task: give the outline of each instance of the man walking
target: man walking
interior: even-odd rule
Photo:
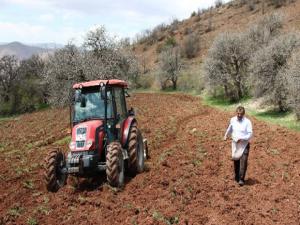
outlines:
[[[247,168],[247,164],[250,147],[249,141],[253,134],[252,129],[252,125],[250,120],[244,116],[245,114],[245,107],[239,106],[236,110],[236,116],[232,118],[224,136],[224,140],[226,141],[229,134],[231,134],[232,140],[232,158],[234,163],[235,180],[239,183],[240,187],[244,185],[246,172]]]

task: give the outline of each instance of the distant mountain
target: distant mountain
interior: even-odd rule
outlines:
[[[42,47],[26,45],[19,42],[10,42],[12,43],[0,44],[0,57],[4,56],[5,55],[15,55],[18,59],[23,60],[21,59],[26,59],[30,58],[34,54],[43,56],[47,53],[49,53],[53,52],[53,48],[42,48]]]
[[[31,44],[31,46],[39,47],[41,48],[52,49],[56,49],[63,48],[64,46],[64,45],[56,43],[37,43],[35,44]]]

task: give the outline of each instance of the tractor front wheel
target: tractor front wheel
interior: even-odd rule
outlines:
[[[56,149],[49,152],[45,160],[45,168],[44,177],[46,184],[47,190],[51,192],[57,192],[66,182],[67,177],[67,173],[62,170],[65,168],[65,159],[64,155],[60,150]]]
[[[122,187],[124,184],[124,162],[122,150],[121,145],[119,142],[113,142],[108,145],[107,149],[106,162],[106,169],[107,179],[109,184],[114,187]]]

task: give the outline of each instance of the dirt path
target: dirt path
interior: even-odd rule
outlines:
[[[66,151],[68,139],[63,138],[68,135],[68,111],[56,109],[22,116],[16,121],[0,122],[0,158],[3,163],[0,166],[0,224],[58,224],[219,224],[299,224],[300,218],[300,157],[299,152],[300,134],[273,125],[269,125],[253,119],[255,136],[251,145],[248,174],[245,187],[240,187],[233,181],[232,164],[230,157],[230,142],[223,142],[222,138],[231,114],[223,112],[201,105],[198,98],[176,94],[136,94],[129,100],[137,110],[139,125],[149,142],[151,158],[147,163],[147,171],[132,178],[128,177],[124,190],[119,190],[109,187],[102,175],[93,181],[82,180],[78,188],[70,182],[56,194],[47,193],[41,179],[43,158],[48,150],[55,146],[62,146]]]

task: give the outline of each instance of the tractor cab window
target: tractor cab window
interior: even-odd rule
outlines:
[[[84,108],[82,105],[80,101],[75,101],[74,106],[74,122],[89,121],[87,120],[98,119],[104,119],[105,115],[105,106],[104,101],[101,97],[99,92],[99,88],[92,88],[85,90],[83,89],[81,94],[85,97],[85,103]],[[107,98],[107,118],[113,118],[112,98],[112,94],[110,90],[107,93],[108,100]],[[76,90],[76,91],[75,95],[79,95],[79,90]]]
[[[117,115],[121,116],[120,117],[120,120],[122,120],[126,118],[126,114],[127,112],[126,108],[126,104],[124,92],[123,88],[116,87],[115,89],[114,87],[114,94],[116,105],[116,109]]]

